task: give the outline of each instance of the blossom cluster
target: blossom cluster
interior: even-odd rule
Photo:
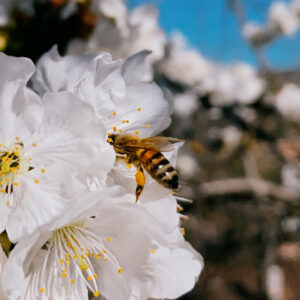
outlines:
[[[162,186],[147,174],[145,187],[137,203],[135,195],[135,167],[118,160],[113,146],[106,141],[111,134],[134,134],[142,138],[156,135],[170,125],[170,103],[160,88],[154,83],[143,78],[147,71],[146,59],[149,52],[143,51],[125,60],[113,60],[109,53],[61,56],[54,46],[50,51],[44,54],[35,66],[29,59],[13,57],[0,53],[0,120],[1,124],[0,137],[0,189],[0,230],[11,245],[5,252],[1,251],[1,299],[87,299],[98,296],[115,300],[123,299],[176,298],[192,289],[203,267],[202,257],[183,239],[176,195]],[[165,156],[175,166],[177,150],[181,143],[177,143]]]

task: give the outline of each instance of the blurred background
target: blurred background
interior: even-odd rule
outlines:
[[[149,77],[173,94],[172,103],[174,109],[172,126],[163,134],[187,140],[179,154],[177,168],[184,183],[183,195],[194,199],[193,203],[183,203],[179,210],[190,218],[182,220],[183,234],[204,257],[205,267],[195,289],[180,299],[229,300],[300,300],[300,46],[300,0],[278,1],[264,0],[87,0],[0,0],[0,50],[10,55],[29,57],[35,61],[56,43],[61,54],[90,53],[109,51],[115,59],[124,58],[141,50],[153,50],[149,60]]]

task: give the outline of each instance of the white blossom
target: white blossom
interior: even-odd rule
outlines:
[[[172,80],[176,82],[180,82],[188,86],[193,86],[202,82],[206,76],[210,75],[212,68],[212,64],[201,55],[198,51],[191,49],[187,47],[184,37],[178,33],[174,35],[169,46],[169,52],[164,60],[160,63],[159,68],[162,73]]]
[[[107,53],[103,53],[96,55],[68,55],[61,58],[54,47],[50,52],[46,53],[40,60],[37,65],[37,72],[33,79],[33,84],[36,90],[41,94],[47,91],[70,91],[93,107],[96,116],[104,125],[108,132],[130,132],[146,136],[154,135],[163,130],[170,124],[170,106],[168,101],[159,87],[154,83],[145,81],[144,79],[148,69],[145,60],[149,52],[145,51],[135,55],[129,58],[124,62],[120,60],[112,61],[111,56]]]
[[[276,106],[280,113],[287,118],[295,122],[299,123],[300,121],[300,97],[299,99],[300,92],[300,88],[297,86],[293,84],[287,84],[283,86],[283,87],[275,97],[276,102]]]
[[[7,260],[7,257],[0,244],[0,278],[1,278],[3,270]],[[4,293],[3,291],[1,281],[0,283],[0,299],[3,300],[7,300],[7,298]]]
[[[186,118],[191,116],[194,112],[196,112],[199,107],[199,104],[197,96],[193,93],[191,93],[187,92],[187,93],[180,94],[176,94],[174,97],[174,113],[180,117],[182,118]]]
[[[106,299],[130,299],[133,285],[141,300],[154,296],[175,298],[192,288],[202,268],[203,263],[201,257],[185,243],[177,244],[171,244],[166,241],[166,236],[164,231],[150,214],[142,208],[134,204],[113,204],[107,193],[94,192],[79,197],[69,206],[61,217],[47,226],[47,231],[38,233],[19,242],[11,254],[5,267],[2,280],[5,292],[13,299],[38,299],[45,295],[50,299],[67,295],[72,299],[87,299],[87,290],[92,291],[96,297],[101,293]],[[172,283],[176,288],[170,292],[168,283]],[[188,275],[183,273],[184,268],[191,268]],[[83,202],[85,211],[82,212]]]
[[[299,26],[299,20],[297,15],[293,9],[287,4],[283,2],[273,2],[269,10],[269,21],[271,25],[274,25],[278,27],[282,33],[289,36],[295,33]]]
[[[31,233],[39,227],[53,219],[63,208],[70,194],[84,188],[86,177],[90,174],[103,177],[111,168],[114,161],[114,152],[105,142],[106,134],[105,128],[95,119],[92,108],[72,94],[67,92],[58,94],[45,94],[42,100],[25,86],[35,67],[29,59],[10,57],[0,53],[1,70],[0,75],[0,154],[1,158],[0,169],[0,215],[0,231],[6,230],[10,239],[15,241]],[[105,159],[102,163],[100,158]]]
[[[216,105],[222,105],[220,106],[231,104],[236,102],[242,104],[248,104],[252,103],[263,94],[265,86],[264,80],[259,77],[254,68],[247,64],[243,63],[238,63],[231,65],[215,65],[213,72],[208,76],[203,79],[202,83],[198,86],[198,90],[202,93],[211,95],[211,100]]]

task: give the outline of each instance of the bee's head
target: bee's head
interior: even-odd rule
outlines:
[[[116,144],[115,143],[116,137],[118,135],[109,133],[108,136],[107,142],[112,145]]]

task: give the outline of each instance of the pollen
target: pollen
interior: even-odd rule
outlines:
[[[5,189],[2,188],[1,191],[1,193],[6,193]]]
[[[116,115],[116,111],[113,111],[113,115]]]
[[[90,276],[89,275],[87,279],[90,281],[92,280],[92,277]]]
[[[11,180],[9,178],[5,178],[5,182],[9,182]]]
[[[127,167],[130,168],[133,166],[129,163],[128,165],[127,163]]]
[[[71,279],[71,283],[74,284],[75,283],[75,279]]]
[[[18,186],[20,184],[18,182],[14,182],[13,184],[14,186]]]
[[[18,141],[21,139],[18,137],[14,138]]]
[[[93,276],[96,280],[98,278],[98,274],[94,274]]]
[[[151,249],[151,253],[154,254],[156,253],[156,249]]]
[[[40,292],[43,293],[45,292],[45,289],[44,288],[40,288]]]
[[[32,146],[35,147],[38,145],[36,143],[32,143]]]
[[[122,274],[123,270],[121,266],[118,270],[118,273],[121,274]]]
[[[62,273],[61,275],[64,279],[65,277],[66,279],[67,275],[66,273]]]
[[[180,230],[181,233],[184,237],[185,233],[185,228],[181,227]]]
[[[119,132],[122,133],[124,131],[121,129],[119,129]]]
[[[110,143],[113,141],[111,140],[113,139],[109,138],[106,140]]]
[[[146,124],[146,127],[149,128],[150,126],[150,124]]]
[[[101,254],[99,253],[95,256],[97,257],[95,258],[99,260],[101,256]]]
[[[104,257],[104,261],[108,261],[108,257]]]
[[[61,258],[59,261],[59,264],[63,264],[63,260]]]
[[[139,133],[138,129],[136,132],[135,130],[135,134],[139,134]]]
[[[95,298],[96,297],[100,295],[100,292],[99,291],[95,291],[94,294]]]
[[[107,240],[109,242],[111,242],[111,237],[108,237]]]
[[[115,126],[113,126],[113,131],[117,131],[117,127]]]
[[[35,178],[34,183],[38,184],[40,182],[38,181],[40,180],[36,179]]]
[[[9,207],[10,206],[10,202],[8,201],[6,201],[6,205]]]
[[[139,108],[136,110],[140,111],[143,109]]]
[[[45,169],[44,168],[40,170],[42,171],[40,172],[45,173]]]

